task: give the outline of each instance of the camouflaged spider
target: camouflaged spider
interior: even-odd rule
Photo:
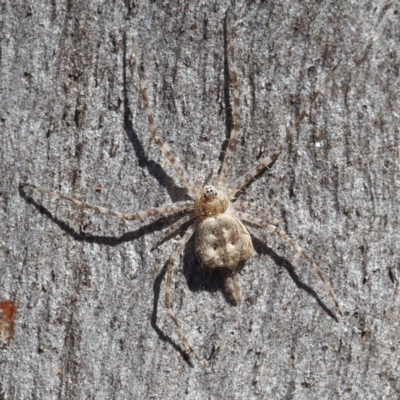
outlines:
[[[237,200],[236,196],[244,187],[249,185],[259,173],[263,171],[278,158],[284,148],[339,64],[336,64],[315,93],[305,109],[301,113],[273,155],[264,158],[246,174],[233,181],[228,180],[241,123],[239,108],[239,95],[237,85],[237,73],[234,56],[229,12],[226,20],[231,62],[231,79],[234,100],[233,109],[234,124],[219,174],[213,174],[212,183],[201,188],[196,185],[169,148],[156,133],[156,129],[141,71],[136,47],[133,41],[135,63],[140,85],[141,92],[152,138],[170,163],[185,186],[189,195],[192,200],[179,202],[127,215],[100,207],[91,205],[55,192],[27,183],[23,185],[73,203],[78,206],[130,221],[139,220],[150,217],[186,211],[187,215],[177,221],[162,235],[153,248],[157,246],[187,222],[192,221],[192,223],[183,235],[167,263],[167,274],[165,294],[165,305],[182,339],[193,356],[195,352],[171,309],[170,292],[173,265],[177,257],[193,234],[195,234],[195,247],[197,258],[204,269],[220,273],[223,283],[223,290],[233,304],[237,304],[241,299],[239,273],[253,252],[252,240],[242,221],[264,228],[279,236],[311,263],[333,301],[337,310],[341,314],[340,306],[322,273],[311,257],[279,228],[278,223],[267,211],[250,203]],[[263,219],[248,214],[245,210],[251,210],[259,214]]]

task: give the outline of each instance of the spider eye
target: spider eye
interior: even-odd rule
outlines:
[[[216,197],[217,196],[217,192],[215,188],[211,186],[207,186],[209,187],[205,187],[204,192],[204,197],[209,200]]]

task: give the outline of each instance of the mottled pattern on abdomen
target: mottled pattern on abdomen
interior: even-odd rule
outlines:
[[[223,273],[230,274],[240,271],[245,263],[251,255],[253,248],[250,235],[242,223],[235,217],[228,213],[224,213],[212,217],[208,217],[202,220],[197,227],[195,243],[196,253],[199,261],[204,268],[211,271],[216,270]]]

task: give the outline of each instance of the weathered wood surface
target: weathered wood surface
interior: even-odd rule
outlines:
[[[9,399],[148,399],[282,399],[394,399],[400,396],[399,282],[400,272],[399,239],[400,136],[399,131],[400,2],[387,2],[233,2],[233,27],[243,125],[233,174],[242,174],[262,155],[273,151],[300,110],[338,59],[344,61],[279,161],[244,193],[243,198],[263,207],[281,221],[282,228],[315,258],[337,295],[345,314],[337,323],[333,317],[334,307],[312,267],[277,238],[253,228],[255,252],[242,273],[243,302],[237,307],[229,306],[218,288],[219,282],[202,271],[195,258],[192,240],[175,266],[172,289],[173,307],[185,331],[205,364],[189,365],[182,356],[182,344],[164,308],[164,264],[176,244],[176,237],[152,253],[150,248],[169,220],[128,223],[76,207],[45,195],[17,190],[20,182],[26,181],[126,213],[186,198],[181,184],[150,138],[132,57],[131,35],[135,35],[159,132],[188,170],[204,179],[216,164],[231,122],[223,22],[228,2],[139,1],[112,2],[86,1],[28,2],[17,0],[0,4],[1,35],[0,184],[0,300],[11,298],[18,302],[14,340],[0,348],[0,398]]]

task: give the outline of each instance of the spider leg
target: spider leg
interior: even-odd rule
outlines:
[[[266,218],[268,223],[272,225],[277,226],[279,225],[279,222],[271,215],[264,209],[249,202],[243,201],[232,203],[233,208],[236,210],[246,211],[246,210],[250,209],[261,214]]]
[[[311,107],[319,95],[324,89],[326,85],[339,65],[341,61],[339,61],[332,69],[328,75],[327,75],[322,84],[317,90],[303,111],[299,115],[296,120],[294,124],[284,139],[280,144],[275,152],[270,156],[264,158],[252,169],[247,173],[233,182],[229,184],[229,194],[230,198],[231,198],[244,187],[252,181],[254,177],[258,175],[262,171],[276,160],[291,139],[295,131],[309,111]]]
[[[133,39],[134,58],[137,71],[139,79],[140,88],[149,125],[150,132],[153,139],[172,166],[175,170],[187,189],[190,196],[193,197],[197,197],[197,189],[195,185],[190,178],[186,171],[179,162],[174,155],[172,151],[168,145],[163,142],[156,132],[156,128],[149,101],[146,88],[144,83],[140,69],[140,64],[138,56],[138,53],[135,42]]]
[[[173,232],[178,229],[187,222],[196,217],[192,214],[188,214],[178,220],[169,227],[166,232],[165,231],[152,247],[151,250],[152,251],[154,250],[163,243],[165,239],[169,237],[172,233]]]
[[[167,276],[165,294],[165,304],[167,311],[169,315],[173,321],[177,329],[179,334],[193,356],[197,358],[196,354],[194,350],[186,336],[183,332],[181,327],[178,321],[171,308],[170,299],[170,291],[173,265],[177,257],[183,248],[195,231],[196,224],[190,226],[181,239],[178,245],[174,251],[171,255],[167,263]]]
[[[226,19],[227,35],[229,44],[228,44],[232,66],[231,67],[231,76],[233,92],[233,116],[234,124],[231,132],[230,137],[221,169],[218,182],[218,186],[222,187],[226,187],[229,174],[232,162],[232,158],[235,152],[237,143],[237,139],[241,125],[241,119],[239,105],[239,94],[237,84],[237,70],[234,55],[233,40],[231,23],[230,18],[230,10],[228,10]]]
[[[340,307],[338,302],[326,280],[322,273],[321,269],[319,268],[311,257],[284,232],[277,227],[271,224],[263,222],[263,221],[244,212],[236,211],[237,217],[252,224],[265,228],[271,232],[276,234],[289,244],[304,258],[311,263],[314,270],[317,274],[321,280],[326,290],[329,294],[334,303],[336,308],[340,315],[343,315]]]
[[[193,205],[192,201],[183,201],[165,205],[157,208],[153,208],[133,214],[129,215],[103,208],[98,206],[90,205],[79,200],[66,196],[62,194],[45,189],[34,185],[29,183],[24,183],[20,185],[22,187],[26,186],[50,195],[70,202],[78,206],[78,207],[91,209],[104,214],[117,217],[125,220],[132,221],[146,218],[154,216],[175,213],[181,211],[188,210],[192,209]]]

